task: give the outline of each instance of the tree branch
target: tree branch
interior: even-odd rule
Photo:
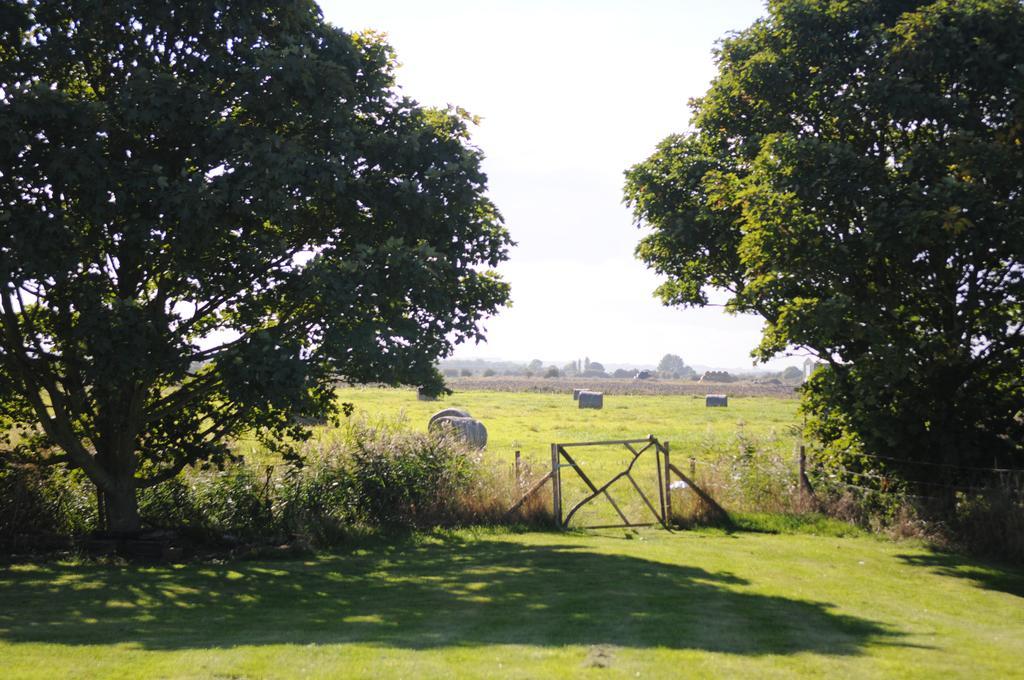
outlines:
[[[173,464],[171,467],[164,469],[148,477],[135,477],[135,484],[136,488],[148,488],[156,485],[173,478],[179,474],[189,463],[187,459],[182,459]]]
[[[162,398],[151,406],[151,412],[143,418],[145,423],[153,423],[179,411],[194,401],[207,395],[220,386],[221,375],[212,371],[197,378]]]
[[[113,479],[99,463],[94,456],[87,451],[74,433],[60,393],[52,383],[53,379],[46,366],[33,366],[34,362],[24,354],[24,343],[19,330],[18,317],[14,310],[9,294],[2,294],[0,298],[0,306],[3,312],[3,328],[8,360],[5,365],[19,378],[23,385],[23,395],[29,402],[46,434],[66,452],[75,464],[82,468],[95,483],[105,490],[113,488]],[[39,394],[44,391],[49,393],[54,413],[53,417]],[[37,375],[50,383],[50,389],[37,381]]]

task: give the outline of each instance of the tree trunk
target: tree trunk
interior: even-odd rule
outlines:
[[[112,535],[121,536],[130,536],[139,533],[141,526],[136,495],[136,489],[133,479],[120,480],[112,490],[104,491],[107,529]]]

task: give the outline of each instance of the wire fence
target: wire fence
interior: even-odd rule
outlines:
[[[806,471],[797,456],[795,465],[776,457],[769,466],[754,457],[741,455],[735,458],[712,461],[690,458],[691,473],[710,469],[719,483],[743,482],[745,477],[760,475],[766,477],[787,476],[792,487],[802,484],[805,475],[809,486],[820,492],[841,490],[879,496],[931,502],[944,502],[956,493],[983,493],[998,491],[1005,493],[1018,502],[1024,502],[1024,469],[997,467],[990,468],[897,458],[892,456],[861,454],[864,458],[946,469],[971,473],[988,473],[999,476],[992,484],[962,483],[916,479],[904,479],[875,472],[853,470],[845,466],[826,467],[819,465],[810,466]],[[924,489],[935,490],[931,493],[913,493]]]
[[[857,456],[866,458],[890,461],[902,464],[944,468],[965,471],[975,471],[973,472],[1024,474],[1024,468],[1011,468],[967,466],[940,462],[916,460],[876,454],[871,454],[861,453]]]

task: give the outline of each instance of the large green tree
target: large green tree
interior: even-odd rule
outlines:
[[[327,24],[311,0],[198,0],[4,0],[0,12],[0,426],[12,432],[5,457],[81,468],[104,494],[110,529],[124,533],[139,529],[136,490],[164,481],[195,461],[223,462],[230,438],[248,430],[287,455],[306,432],[298,423],[333,413],[335,381],[402,383],[444,389],[432,362],[458,342],[480,337],[480,321],[507,301],[508,286],[488,269],[506,258],[509,237],[486,193],[480,152],[468,142],[470,119],[463,111],[425,109],[395,91],[393,52],[377,35],[349,34]]]
[[[806,387],[806,401],[817,436],[834,449],[886,456],[889,467],[912,481],[935,483],[935,474],[952,466],[1020,464],[1024,435],[1019,414],[1024,400],[1024,6],[1019,0],[772,0],[765,18],[722,42],[716,56],[718,72],[707,94],[693,102],[692,131],[666,138],[651,157],[627,172],[626,196],[639,225],[651,228],[637,248],[638,257],[667,278],[657,292],[667,305],[706,305],[713,288],[728,292],[728,309],[762,315],[767,324],[755,356],[763,360],[796,346],[808,349],[827,364]],[[960,470],[956,482],[970,481]]]

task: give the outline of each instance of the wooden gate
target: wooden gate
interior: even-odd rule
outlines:
[[[661,443],[652,434],[644,439],[567,443],[552,443],[551,448],[554,516],[559,528],[568,528],[573,518],[584,506],[603,498],[610,504],[620,519],[621,523],[590,526],[580,528],[602,528],[661,525],[668,530],[671,511],[666,482],[670,463],[668,443]],[[600,486],[595,485],[591,478],[570,453],[568,448],[622,446],[631,454],[626,467]],[[632,521],[613,497],[612,486],[623,480],[627,480],[643,502],[654,521]],[[576,474],[591,492],[576,503],[563,515],[563,471]],[[634,477],[634,473],[642,458],[653,459],[657,476],[657,508]]]
[[[653,434],[643,439],[564,443],[551,443],[551,470],[533,484],[507,512],[512,515],[529,497],[538,492],[548,481],[552,482],[553,514],[557,526],[565,530],[579,510],[602,497],[608,502],[622,523],[577,527],[593,529],[660,525],[671,531],[672,517],[671,492],[673,475],[702,500],[710,510],[727,522],[728,514],[689,477],[670,462],[669,442],[661,443]],[[600,486],[596,485],[567,449],[583,447],[605,447],[622,446],[631,454],[626,467]],[[612,486],[624,479],[629,481],[654,521],[632,521],[612,495]],[[653,456],[657,475],[658,503],[657,508],[633,476],[639,460],[646,455],[649,460]],[[570,471],[579,477],[590,493],[577,502],[563,515],[562,470]]]

